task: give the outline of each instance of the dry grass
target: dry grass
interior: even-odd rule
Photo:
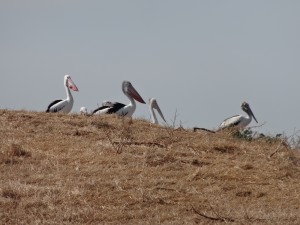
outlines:
[[[299,152],[291,150],[281,140],[268,141],[261,139],[250,141],[234,138],[229,133],[196,133],[189,130],[178,130],[150,125],[146,121],[122,119],[112,116],[97,117],[0,110],[0,220],[0,224],[221,224],[225,223],[236,224],[300,224],[300,159]]]

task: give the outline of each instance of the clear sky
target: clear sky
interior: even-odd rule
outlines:
[[[156,98],[167,120],[171,123],[177,110],[176,123],[188,127],[198,126],[214,129],[226,118],[238,114],[244,114],[240,108],[240,103],[245,100],[249,103],[259,123],[265,123],[258,131],[270,134],[285,133],[289,135],[300,129],[300,88],[300,0],[229,0],[225,1],[211,0],[158,0],[154,1],[134,0],[89,0],[85,1],[73,0],[54,0],[50,1],[30,0],[0,0],[0,108],[5,109],[44,111],[52,100],[66,98],[63,80],[64,74],[70,74],[80,91],[72,94],[75,100],[72,112],[78,112],[81,106],[86,106],[90,110],[94,109],[105,100],[128,102],[121,90],[122,80],[129,80],[145,100],[151,97]],[[138,103],[134,117],[149,119],[150,115],[147,106]]]

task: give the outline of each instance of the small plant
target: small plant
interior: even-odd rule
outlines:
[[[174,119],[172,121],[172,125],[167,124],[166,129],[166,131],[168,135],[168,144],[171,144],[178,141],[179,139],[179,138],[176,134],[178,130],[183,130],[182,124],[180,120],[180,123],[178,128],[176,128],[177,113],[177,110],[176,110],[174,115]]]
[[[27,157],[31,156],[30,152],[27,151],[23,149],[21,145],[17,144],[11,144],[10,149],[10,154],[11,156],[22,157]]]
[[[232,134],[232,136],[239,139],[243,139],[249,141],[251,141],[253,138],[253,131],[250,129],[246,129],[244,130],[234,130]]]
[[[262,133],[260,133],[257,138],[258,139],[262,139],[266,141],[268,143],[273,143],[278,141],[279,140],[284,141],[283,134],[277,134],[274,136],[266,135]]]
[[[20,194],[16,191],[12,189],[8,188],[3,190],[2,191],[2,197],[11,199],[15,200],[19,200],[21,198]]]

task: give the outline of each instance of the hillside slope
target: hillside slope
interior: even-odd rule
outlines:
[[[0,209],[0,224],[221,224],[225,222],[233,224],[300,224],[300,160],[299,153],[290,149],[280,140],[259,139],[250,141],[234,138],[228,133],[196,133],[189,130],[176,130],[164,127],[150,125],[144,120],[129,120],[113,116],[91,117],[75,115],[50,114],[34,112],[0,110]]]

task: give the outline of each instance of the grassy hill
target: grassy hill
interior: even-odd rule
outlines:
[[[148,122],[143,120],[130,120],[113,116],[91,117],[76,115],[50,114],[35,112],[0,110],[0,224],[222,224],[226,223],[235,224],[300,224],[300,159],[299,152],[290,149],[284,141],[278,139],[262,138],[250,141],[234,137],[230,132],[210,133],[168,128],[154,125],[150,126]]]

